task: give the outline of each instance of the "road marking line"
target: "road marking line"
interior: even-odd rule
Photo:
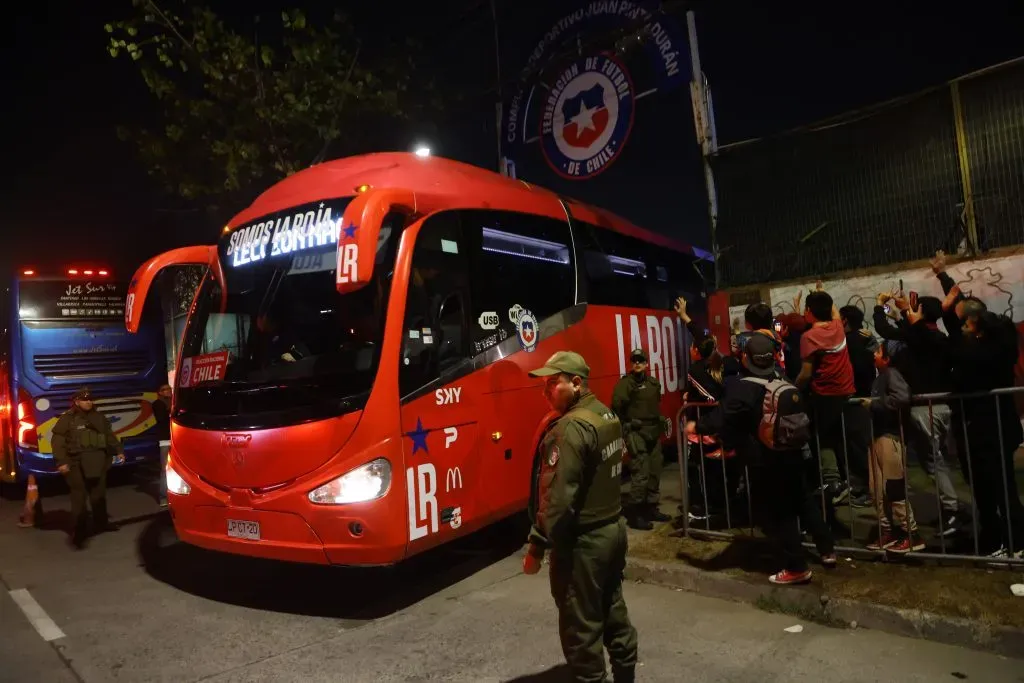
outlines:
[[[46,642],[66,637],[64,633],[48,615],[26,589],[9,590],[9,594],[25,615],[35,629]]]

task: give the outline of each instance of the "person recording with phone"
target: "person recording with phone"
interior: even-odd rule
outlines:
[[[906,348],[902,355],[907,356],[896,360],[903,370],[912,394],[946,393],[952,390],[953,357],[948,337],[937,326],[943,315],[942,301],[932,296],[918,297],[917,292],[910,292],[910,297],[904,297],[901,292],[883,292],[878,295],[873,317],[877,333],[885,340],[902,342]],[[949,536],[957,531],[959,503],[948,469],[951,416],[949,404],[935,402],[911,407],[909,427],[906,436],[910,450],[915,453],[927,473],[936,481],[943,514],[943,534]],[[886,315],[885,308],[890,301],[901,314],[894,326]]]
[[[747,306],[744,315],[746,330],[736,336],[738,358],[741,358],[746,344],[753,335],[762,335],[768,337],[772,342],[777,371],[781,375],[785,376],[786,361],[783,340],[780,332],[781,328],[776,322],[773,311],[767,303],[760,302]]]

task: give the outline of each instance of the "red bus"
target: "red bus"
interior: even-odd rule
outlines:
[[[607,402],[633,347],[644,347],[665,390],[662,411],[671,418],[677,410],[688,357],[683,328],[671,307],[677,295],[701,302],[704,288],[691,247],[639,228],[607,212],[491,172],[441,158],[389,153],[348,158],[311,167],[274,185],[229,223],[217,245],[179,248],[155,257],[139,268],[129,288],[126,326],[135,331],[148,290],[163,267],[202,264],[207,271],[192,303],[176,366],[171,451],[166,469],[171,513],[180,540],[216,551],[302,562],[345,565],[389,565],[526,509],[546,405],[540,383],[525,374],[558,349],[575,349],[592,364],[592,388]]]

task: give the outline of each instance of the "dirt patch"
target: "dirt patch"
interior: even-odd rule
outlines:
[[[1024,582],[1024,574],[1020,570],[992,569],[956,566],[942,566],[909,560],[905,562],[855,559],[840,556],[839,568],[826,570],[813,566],[815,577],[811,588],[831,597],[879,604],[902,609],[912,609],[969,619],[987,624],[1024,628],[1024,598],[1013,597],[1009,588],[1010,584]],[[660,561],[681,562],[700,569],[725,573],[751,582],[765,582],[768,574],[780,569],[773,547],[760,538],[731,541],[703,540],[670,536],[672,526],[666,525],[631,540],[630,555]]]

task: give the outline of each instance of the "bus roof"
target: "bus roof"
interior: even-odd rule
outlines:
[[[392,152],[361,155],[318,164],[287,177],[266,190],[247,208],[233,218],[227,227],[236,228],[257,218],[298,205],[320,200],[355,195],[364,184],[374,189],[396,187],[439,195],[450,195],[453,200],[466,193],[483,194],[498,192],[515,195],[516,203],[528,212],[560,219],[566,216],[557,194],[547,189],[460,162],[433,156],[424,158],[411,153]],[[568,198],[563,198],[569,205],[574,217],[608,229],[686,254],[698,255],[691,245],[642,228],[609,211]]]

